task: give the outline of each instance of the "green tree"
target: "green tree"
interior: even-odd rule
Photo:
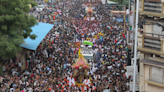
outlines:
[[[7,60],[13,58],[17,53],[18,52],[22,50],[20,46],[24,41],[23,39],[29,37],[32,39],[35,39],[37,36],[34,34],[30,34],[32,31],[31,27],[32,27],[37,24],[37,20],[31,15],[29,16],[28,14],[30,10],[29,5],[30,3],[32,6],[32,7],[37,5],[38,4],[34,1],[30,0],[0,0],[0,57],[1,57],[5,60]]]

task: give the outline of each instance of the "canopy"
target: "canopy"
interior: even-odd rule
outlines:
[[[78,69],[82,68],[83,69],[90,69],[90,66],[89,65],[82,54],[80,54],[80,48],[78,54],[79,54],[79,58],[77,59],[76,63],[72,65],[72,68]]]
[[[85,40],[83,43],[84,44],[93,46],[93,43]]]
[[[30,29],[32,29],[32,30],[34,31],[30,33],[33,34],[37,35],[37,38],[33,40],[34,39],[30,39],[30,37],[29,37],[25,39],[24,40],[25,43],[21,44],[20,46],[27,49],[32,50],[36,50],[41,41],[42,41],[47,34],[52,28],[54,25],[45,23],[38,23],[38,25],[36,25]]]

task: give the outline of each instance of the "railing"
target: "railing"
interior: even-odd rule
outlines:
[[[142,34],[138,34],[138,40],[137,49],[144,52],[153,53],[155,54],[164,56],[164,35],[162,35],[151,33],[144,33]],[[153,35],[156,35],[156,37],[153,37]]]
[[[147,48],[148,48],[156,50],[161,51],[161,42],[160,38],[157,38],[149,36],[144,36],[144,47]]]
[[[85,48],[83,48],[83,54],[91,54],[92,52],[92,50]]]
[[[141,45],[145,48],[148,48],[154,50],[161,51],[162,50],[161,43],[162,45],[161,40],[162,37],[163,39],[164,35],[162,35],[151,33],[145,33],[144,31],[143,36],[143,45]],[[156,36],[158,37],[155,37]]]
[[[148,33],[144,32],[143,34],[145,35],[149,35],[151,37],[160,38],[164,38],[164,35],[152,33]]]
[[[162,13],[162,3],[160,1],[162,0],[144,0],[144,11],[150,12],[154,12],[153,13],[155,12],[156,13]]]

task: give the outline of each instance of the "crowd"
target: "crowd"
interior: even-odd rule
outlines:
[[[3,63],[3,75],[0,79],[0,88],[1,92],[103,92],[104,89],[110,89],[111,92],[129,92],[129,85],[130,77],[126,74],[127,54],[127,49],[126,38],[125,33],[123,29],[123,23],[117,21],[107,13],[109,10],[105,7],[98,1],[94,2],[98,4],[95,8],[92,16],[94,19],[90,19],[83,6],[84,5],[84,1],[61,0],[63,1],[57,1],[48,5],[48,6],[43,9],[43,11],[37,13],[35,10],[31,9],[30,14],[37,18],[38,22],[41,22],[54,24],[54,28],[50,31],[40,44],[37,49],[35,53],[31,52],[27,57],[27,65],[25,70],[21,71],[16,62],[13,63],[12,61]],[[93,60],[88,60],[90,67],[88,74],[90,78],[90,83],[83,86],[78,87],[75,83],[73,76],[74,72],[71,66],[75,61],[78,57],[78,49],[74,46],[77,41],[81,43],[85,40],[93,42],[94,46],[92,47],[94,55]]]

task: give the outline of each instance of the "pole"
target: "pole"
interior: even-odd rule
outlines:
[[[125,33],[126,21],[125,23],[126,19],[126,12],[124,14],[124,35]],[[125,5],[124,7],[124,11],[126,11],[126,7]]]
[[[133,78],[133,92],[135,92],[135,83],[136,79],[135,81],[136,77],[136,62],[137,58],[136,60],[137,56],[137,39],[138,25],[138,16],[139,4],[139,0],[137,0],[136,3],[136,22],[135,26],[136,24],[135,33],[135,46],[134,50],[135,48],[134,53],[134,64],[132,65],[134,65]]]
[[[125,3],[124,9],[125,13],[124,14],[124,35],[125,33],[126,21],[126,0],[124,0],[124,5]]]
[[[135,25],[135,21],[133,21],[132,28],[132,42],[131,51],[133,54],[134,50],[134,31]],[[133,20],[135,20],[135,0],[134,0],[133,7],[132,6],[133,12]]]
[[[130,0],[129,1],[129,5],[128,6],[129,9],[128,20],[130,26]],[[131,30],[128,30],[127,33],[127,44],[129,44],[129,31]]]
[[[128,19],[129,23],[130,25],[130,23],[129,19],[130,21],[130,0],[129,0],[129,5],[128,6],[129,12],[129,16],[128,14],[129,20]]]

